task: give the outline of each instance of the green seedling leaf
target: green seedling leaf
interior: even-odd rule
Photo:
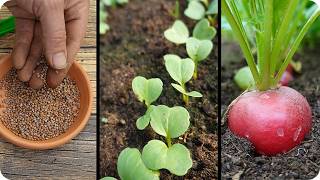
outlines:
[[[117,2],[116,0],[103,0],[102,2],[107,6],[115,6]]]
[[[210,4],[206,13],[207,14],[211,15],[218,14],[218,0],[213,0]]]
[[[211,52],[213,47],[213,43],[209,40],[199,40],[195,38],[192,37],[187,40],[186,45],[187,52],[190,58],[191,58],[195,61],[201,61],[207,58]]]
[[[200,3],[202,2],[196,1],[191,1],[188,5],[187,9],[184,12],[185,15],[190,18],[195,20],[199,20],[203,18],[205,15],[205,10],[204,6]]]
[[[210,26],[210,22],[206,19],[203,19],[197,23],[193,31],[193,37],[200,40],[211,40],[215,37],[216,33],[216,29],[214,27]]]
[[[112,177],[105,177],[101,179],[99,180],[118,180],[116,178]]]
[[[121,179],[122,180],[137,180],[135,179],[144,180],[159,180],[159,175],[160,175],[158,171],[154,171],[147,168],[143,162],[141,158],[141,155],[138,149],[134,148],[125,148],[120,154],[118,159],[117,166],[118,173]]]
[[[186,25],[180,20],[176,20],[172,26],[164,32],[164,35],[166,39],[174,43],[178,44],[182,44],[186,43],[187,38],[188,40],[189,35],[189,31]]]
[[[150,119],[151,119],[150,114],[155,106],[151,105],[147,110],[145,115],[141,117],[136,121],[136,125],[139,130],[143,130],[144,129],[149,125]]]
[[[171,77],[177,82],[182,85],[183,84],[189,81],[192,77],[194,70],[195,66],[193,61],[192,60],[188,58],[184,59],[181,59],[179,56],[171,54],[169,54],[164,56],[165,64],[165,66]]]
[[[110,29],[109,25],[103,22],[101,22],[100,25],[100,29],[99,30],[100,34],[104,34]]]
[[[150,121],[151,126],[155,132],[167,138],[176,138],[180,136],[186,132],[190,124],[190,120],[189,122],[190,117],[188,112],[185,108],[178,106],[170,108],[164,105],[154,106],[152,113],[151,111],[151,123]]]
[[[144,102],[148,106],[158,98],[161,94],[163,88],[163,84],[161,80],[159,78],[155,78],[147,79],[143,77],[139,76],[136,76],[132,82],[132,88],[136,96],[138,97],[139,101]]]
[[[155,170],[166,169],[170,171],[171,173],[176,175],[181,176],[185,175],[187,172],[192,166],[192,161],[189,150],[183,145],[181,144],[175,144],[172,146],[168,148],[166,144],[161,141],[157,140],[152,140],[148,142],[148,143],[143,149],[142,155],[142,159],[146,166],[150,169]]]
[[[249,67],[247,66],[245,66],[238,70],[238,71],[234,77],[234,80],[239,87],[243,90],[249,89],[254,87],[255,82],[253,78],[252,74]]]
[[[171,83],[172,86],[181,93],[187,95],[187,96],[196,97],[202,97],[202,94],[196,91],[188,92],[185,91],[182,86],[178,85],[180,84]]]
[[[128,0],[116,0],[118,4],[122,4],[120,5],[128,3]]]

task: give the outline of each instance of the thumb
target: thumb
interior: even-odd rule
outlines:
[[[66,68],[67,64],[66,36],[66,32],[64,12],[64,0],[57,0],[53,1],[42,1],[42,5],[39,11],[39,16],[42,29],[42,35],[46,58],[48,63],[52,68],[57,70]]]

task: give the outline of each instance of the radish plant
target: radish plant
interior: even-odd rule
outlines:
[[[267,155],[273,155],[286,152],[301,143],[305,136],[310,131],[311,125],[311,109],[306,99],[299,93],[291,88],[277,85],[308,29],[320,14],[319,8],[315,9],[306,21],[301,22],[303,28],[297,29],[289,23],[296,21],[295,13],[299,8],[300,0],[280,0],[282,1],[271,0],[245,1],[250,4],[249,15],[251,23],[250,25],[255,31],[255,49],[257,49],[257,61],[253,55],[252,48],[249,43],[249,36],[243,25],[244,19],[238,11],[239,3],[244,3],[244,1],[227,0],[222,0],[222,11],[230,25],[244,55],[253,77],[255,90],[245,92],[232,102],[227,113],[228,123],[230,130],[237,135],[248,139],[254,146],[257,152]]]
[[[139,179],[144,180],[158,180],[160,175],[159,170],[166,169],[176,176],[184,176],[192,166],[192,161],[190,151],[183,145],[178,143],[174,144],[172,142],[172,138],[177,138],[182,135],[188,130],[190,123],[190,116],[188,112],[185,108],[178,106],[170,108],[164,105],[158,105],[160,106],[155,106],[150,114],[151,121],[150,122],[152,129],[158,134],[166,138],[166,143],[159,140],[151,140],[145,145],[141,155],[139,150],[135,148],[126,148],[120,153],[117,164],[117,168],[119,176],[123,180]],[[116,178],[110,177],[106,177],[102,180],[113,180]]]
[[[192,166],[192,161],[189,150],[183,145],[178,143],[176,144],[172,144],[172,138],[177,138],[185,133],[189,127],[190,123],[190,116],[188,112],[185,108],[178,106],[170,108],[164,105],[160,105],[154,107],[151,113],[151,119],[150,123],[153,130],[158,134],[165,137],[166,143],[159,140],[153,140],[149,141],[147,145],[143,147],[142,155],[142,159],[145,164],[148,168],[156,171],[162,169],[167,169],[173,174],[180,176],[184,176]]]
[[[178,56],[173,54],[168,54],[164,56],[165,64],[166,69],[170,75],[178,84],[174,83],[170,83],[175,89],[181,93],[182,93],[183,100],[188,106],[189,102],[189,96],[194,97],[202,97],[202,94],[196,91],[188,92],[186,88],[186,84],[192,77],[194,71],[195,65],[193,61],[189,58],[182,59]]]
[[[136,96],[138,97],[139,101],[143,102],[146,105],[147,109],[146,114],[141,117],[137,120],[136,125],[139,130],[143,130],[146,126],[147,127],[150,121],[150,114],[154,106],[152,105],[151,104],[158,99],[161,94],[163,88],[163,84],[161,80],[159,78],[155,78],[147,79],[141,76],[136,76],[132,82],[132,88]]]
[[[215,20],[218,13],[218,0],[212,0],[211,3],[207,0],[189,0],[188,6],[186,10],[184,12],[185,15],[191,19],[196,20],[200,20],[204,18],[208,19],[212,26],[213,26],[217,23],[216,20]]]
[[[165,38],[170,41],[178,45],[181,44],[186,44],[186,49],[189,56],[194,62],[195,66],[193,75],[194,79],[197,79],[197,71],[199,62],[203,61],[204,60],[208,57],[211,52],[213,48],[213,44],[211,40],[215,37],[216,33],[216,32],[215,28],[211,27],[208,20],[207,19],[203,19],[197,23],[192,33],[192,37],[189,37],[190,35],[189,31],[186,25],[180,20],[176,20],[173,25],[173,26],[166,30],[164,33]]]

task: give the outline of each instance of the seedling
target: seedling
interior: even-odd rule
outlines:
[[[189,150],[185,146],[181,144],[176,144],[172,145],[172,138],[177,138],[182,135],[186,132],[190,124],[190,117],[188,111],[184,108],[179,106],[170,108],[164,105],[155,106],[151,114],[151,126],[156,133],[166,138],[166,144],[161,141],[157,140],[153,140],[149,141],[147,145],[143,148],[142,155],[142,159],[145,165],[150,169],[154,170],[167,169],[172,173],[179,176],[185,175],[192,166],[192,161]]]
[[[159,180],[159,175],[160,175],[159,171],[155,171],[147,168],[143,162],[141,158],[141,154],[138,149],[134,148],[126,148],[120,153],[117,164],[117,170],[121,180],[132,180],[136,179],[143,180]],[[116,180],[115,178],[111,177],[106,177],[104,178],[100,180]]]
[[[190,151],[183,145],[178,143],[176,144],[172,144],[172,138],[177,138],[185,133],[188,129],[190,125],[190,116],[188,112],[185,108],[178,106],[170,108],[164,105],[160,105],[158,106],[154,106],[152,111],[150,114],[151,121],[150,123],[153,130],[158,134],[165,137],[166,143],[159,140],[151,140],[145,145],[141,155],[138,149],[132,148],[125,148],[120,154],[117,165],[118,173],[122,180],[129,180],[133,178],[144,180],[158,180],[160,175],[159,170],[166,169],[178,176],[184,176],[192,166],[192,161]],[[114,177],[106,177],[101,180],[114,180]]]
[[[139,101],[144,102],[147,108],[147,110],[145,114],[137,120],[136,124],[138,129],[142,130],[146,127],[148,126],[150,119],[150,111],[151,113],[153,107],[151,104],[158,99],[158,98],[161,94],[163,88],[163,84],[161,80],[158,78],[147,79],[143,77],[139,76],[137,78],[136,76],[132,82],[132,88],[136,96],[138,97]]]
[[[186,25],[180,20],[176,20],[172,26],[164,32],[164,35],[166,39],[178,45],[186,43],[187,40],[189,36],[189,31]]]
[[[215,26],[217,22],[215,20],[218,13],[218,1],[216,0],[212,0],[210,4],[209,4],[208,0],[190,0],[187,8],[184,12],[185,15],[190,18],[194,20],[200,20],[204,18],[207,18],[213,27],[214,26]]]
[[[164,56],[165,64],[165,66],[170,75],[175,81],[179,83],[179,84],[174,83],[170,84],[183,95],[183,101],[187,104],[189,104],[189,96],[194,97],[202,97],[202,94],[196,91],[188,92],[187,92],[186,88],[186,84],[192,77],[194,71],[195,65],[193,61],[189,58],[182,59],[178,56],[173,54],[168,54]]]
[[[320,14],[319,7],[312,12],[307,21],[299,22],[303,28],[297,28],[291,23],[296,23],[295,11],[300,11],[299,4],[302,1],[296,0],[284,0],[278,1],[274,0],[262,1],[264,0],[250,1],[246,4],[242,1],[228,0],[222,0],[222,10],[232,29],[235,36],[239,43],[253,77],[254,81],[255,91],[250,91],[242,94],[231,105],[227,115],[230,130],[237,135],[248,139],[259,153],[267,155],[273,155],[286,152],[290,150],[302,142],[305,136],[310,131],[311,125],[311,109],[306,99],[298,92],[288,87],[278,86],[279,81],[306,33],[316,19]],[[255,34],[254,38],[257,51],[257,60],[255,60],[249,41],[250,36],[243,25],[244,20],[252,22],[248,26],[255,30]],[[248,17],[241,16],[237,8],[242,5],[237,3],[242,3],[248,6]]]
[[[197,79],[197,71],[199,62],[204,60],[208,57],[212,50],[213,46],[213,44],[211,40],[215,37],[216,33],[216,30],[212,27],[210,25],[208,20],[207,19],[203,19],[197,23],[193,31],[193,37],[189,37],[189,31],[187,27],[182,21],[178,20],[176,20],[172,27],[165,31],[164,35],[165,35],[166,39],[176,44],[182,44],[186,43],[186,49],[190,58],[194,61],[195,66],[194,71],[194,76],[193,74],[194,79]]]
[[[194,79],[197,79],[198,75],[197,71],[198,67],[198,63],[204,60],[208,57],[211,52],[213,47],[213,43],[209,40],[199,40],[195,38],[192,37],[187,40],[186,45],[187,52],[189,56],[194,62],[195,66],[193,75]]]
[[[193,30],[193,37],[198,39],[199,40],[211,40],[215,37],[217,32],[215,28],[211,26],[210,25],[209,21],[206,19],[202,19],[202,20],[198,22]]]
[[[205,8],[201,2],[197,0],[193,0],[189,2],[188,5],[187,9],[184,12],[185,15],[190,18],[194,20],[199,20],[203,18],[204,18],[206,12]]]

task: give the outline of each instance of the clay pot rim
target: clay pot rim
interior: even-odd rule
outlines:
[[[74,61],[73,65],[75,69],[79,70],[81,73],[78,75],[81,76],[86,80],[81,82],[88,88],[88,90],[89,104],[84,116],[80,119],[78,120],[81,121],[79,125],[74,128],[73,127],[73,131],[69,132],[70,128],[67,132],[56,137],[51,139],[39,141],[34,141],[22,138],[22,137],[16,135],[2,125],[1,126],[0,128],[4,127],[6,129],[0,129],[0,138],[2,138],[7,141],[17,146],[29,149],[38,150],[44,150],[56,148],[65,144],[72,140],[75,137],[82,131],[88,122],[90,117],[92,108],[93,100],[93,95],[91,87],[90,81],[86,72],[82,67],[77,61]],[[0,66],[2,66],[4,62],[9,61],[11,56],[12,55],[6,55],[0,59]]]

